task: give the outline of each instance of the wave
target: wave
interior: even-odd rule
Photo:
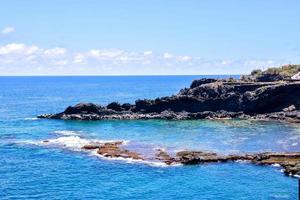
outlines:
[[[111,160],[120,161],[128,163],[137,163],[144,164],[155,167],[166,167],[175,166],[179,166],[182,164],[178,164],[168,165],[165,163],[160,161],[148,160],[140,160],[129,158],[116,157],[114,158],[108,157],[98,154],[96,149],[94,150],[86,150],[82,149],[83,146],[89,144],[95,143],[99,143],[101,144],[120,141],[121,140],[92,140],[79,137],[81,136],[75,135],[71,135],[73,136],[64,136],[53,139],[48,139],[40,141],[28,140],[24,140],[20,142],[19,143],[49,147],[55,147],[62,148],[74,151],[81,151],[93,156],[106,160]],[[126,140],[124,140],[122,145],[126,145],[130,142]],[[69,135],[69,130],[68,133]]]
[[[48,139],[40,141],[30,140],[24,140],[16,142],[16,143],[21,144],[26,144],[42,146],[50,146],[67,148],[73,150],[80,150],[82,146],[86,145],[86,144],[90,143],[90,141],[85,139],[83,139],[77,136],[72,136],[68,137],[61,137],[54,139]]]
[[[76,136],[80,135],[80,132],[68,130],[60,130],[52,132],[56,134],[58,135],[69,136]]]
[[[91,140],[82,138],[79,136],[64,136],[53,139],[48,139],[40,141],[27,141],[28,143],[41,146],[47,146],[60,147],[72,150],[81,151],[83,151],[82,147],[85,145],[93,143],[98,143],[102,144],[110,142],[117,142],[114,140]]]
[[[73,136],[64,136],[52,139],[47,139],[40,141],[28,140],[24,140],[17,143],[19,143],[36,145],[41,146],[49,146],[65,148],[67,149],[79,151],[84,151],[82,148],[84,145],[96,143],[102,144],[107,143],[116,142],[121,140],[94,140],[82,138],[79,136],[75,135]],[[122,141],[125,145],[129,143],[128,139],[124,141]]]
[[[169,167],[182,166],[182,164],[178,163],[179,164],[175,164],[167,165],[166,163],[159,161],[145,160],[141,160],[129,158],[115,157],[114,158],[110,157],[106,157],[97,153],[97,150],[94,150],[90,152],[91,155],[96,156],[100,158],[105,160],[109,160],[120,161],[132,164],[143,164],[148,165],[154,167]]]
[[[281,165],[276,163],[277,164],[273,164],[270,166],[277,167],[281,167]]]
[[[29,121],[35,121],[40,119],[36,117],[30,117],[32,118],[28,117],[30,118],[23,118],[24,120]]]

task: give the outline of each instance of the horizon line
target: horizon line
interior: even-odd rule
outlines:
[[[0,75],[0,77],[113,77],[111,76],[118,77],[123,77],[142,76],[240,76],[245,74],[153,74],[149,75],[139,74],[135,75],[125,74],[126,75],[118,74],[114,74],[108,75],[110,74],[96,75],[85,74],[81,75],[80,74],[70,75],[66,74],[60,75],[51,74],[49,75],[40,74],[36,75]]]

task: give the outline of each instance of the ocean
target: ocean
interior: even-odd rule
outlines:
[[[61,112],[68,106],[83,102],[92,102],[106,105],[113,101],[133,103],[137,99],[154,98],[176,94],[181,88],[188,87],[193,79],[207,77],[219,78],[224,76],[101,76],[81,77],[0,77],[0,199],[185,199],[242,199],[246,200],[271,199],[297,199],[298,180],[284,175],[278,166],[257,166],[244,162],[211,164],[191,166],[166,166],[158,162],[135,162],[131,160],[105,159],[93,154],[81,150],[81,145],[94,140],[124,140],[129,149],[133,149],[144,154],[150,154],[155,148],[163,148],[171,152],[175,152],[183,149],[194,150],[207,150],[225,154],[232,153],[275,151],[300,151],[300,125],[277,122],[253,122],[242,120],[225,120],[215,121],[211,120],[183,121],[143,120],[113,120],[89,122],[85,121],[70,121],[39,119],[35,117],[40,114]],[[42,144],[43,140],[51,141],[49,145]]]

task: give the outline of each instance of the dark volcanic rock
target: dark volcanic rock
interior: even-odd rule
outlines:
[[[62,119],[85,120],[120,119],[173,119],[177,120],[186,119],[210,119],[235,118],[265,120],[280,120],[294,122],[300,122],[299,114],[300,112],[300,81],[260,82],[245,82],[238,80],[231,80],[202,79],[193,81],[190,87],[183,89],[176,95],[159,98],[152,100],[145,99],[136,101],[135,104],[120,104],[116,102],[112,102],[105,107],[96,104],[88,103],[82,103],[69,107],[62,113],[46,115],[40,115],[39,118]]]
[[[204,79],[195,80],[192,82],[190,87],[191,89],[199,86],[205,84],[215,82],[218,80],[216,79],[212,79],[202,78]]]
[[[120,104],[116,102],[111,102],[113,103],[108,104],[106,108],[109,109],[111,109],[117,111],[122,111],[123,109],[123,108]]]
[[[100,113],[103,109],[103,107],[97,104],[89,103],[79,103],[72,107],[72,106],[67,107],[65,111],[64,110],[64,114],[96,114]]]

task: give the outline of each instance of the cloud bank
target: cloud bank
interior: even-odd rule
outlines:
[[[15,31],[15,28],[13,27],[6,27],[0,32],[3,36],[4,35],[11,33]]]
[[[21,43],[11,43],[0,46],[0,75],[156,75],[164,75],[168,74],[172,75],[197,74],[238,74],[247,73],[256,68],[275,66],[288,63],[286,60],[259,59],[237,60],[211,59],[206,59],[199,57],[195,57],[187,55],[177,55],[169,52],[159,53],[155,53],[149,50],[138,52],[129,51],[120,49],[91,49],[87,51],[74,51],[61,47],[45,48],[35,45],[28,45]]]

